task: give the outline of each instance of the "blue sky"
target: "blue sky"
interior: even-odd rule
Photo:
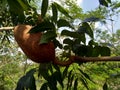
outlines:
[[[80,7],[82,7],[84,11],[88,11],[93,10],[97,7],[99,6],[99,0],[78,0],[77,2],[79,3]]]
[[[77,0],[78,5],[82,8],[84,12],[93,10],[97,7],[99,6],[99,0]],[[114,18],[115,22],[114,27],[114,32],[118,29],[120,29],[120,24],[119,26],[120,22],[120,17],[116,18],[118,17],[114,17],[115,19]],[[111,28],[111,25],[108,25],[109,28]],[[109,21],[108,23],[110,24]],[[120,0],[118,0],[118,1],[119,1]],[[104,28],[105,28],[105,27],[104,26]]]

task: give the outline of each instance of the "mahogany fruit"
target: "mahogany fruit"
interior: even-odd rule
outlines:
[[[14,30],[14,35],[15,39],[20,47],[26,55],[26,56],[32,60],[33,61],[39,63],[45,63],[55,60],[55,48],[53,42],[50,42],[46,44],[39,44],[41,36],[42,36],[42,33],[41,32],[37,33],[29,33],[28,34],[29,30],[33,27],[29,25],[19,25],[15,27]]]

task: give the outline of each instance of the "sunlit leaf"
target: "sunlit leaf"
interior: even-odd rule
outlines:
[[[21,6],[24,10],[28,10],[30,7],[28,3],[26,1],[22,0],[17,0]]]
[[[79,78],[75,79],[74,85],[74,89],[72,90],[77,90],[78,83],[78,79]]]
[[[88,84],[86,80],[82,77],[80,79],[82,83],[87,89],[88,90],[89,90]]]
[[[83,72],[80,68],[79,70],[83,75],[85,78],[93,82],[94,82],[87,73]]]

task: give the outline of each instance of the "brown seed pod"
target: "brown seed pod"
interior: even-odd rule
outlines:
[[[33,27],[29,25],[19,25],[15,27],[14,30],[14,35],[15,39],[20,47],[26,55],[26,56],[32,60],[33,61],[39,63],[46,63],[54,60],[55,58],[55,48],[53,42],[50,42],[46,44],[39,44],[41,36],[42,36],[42,33],[41,32],[37,33],[29,33],[28,34],[29,30]]]

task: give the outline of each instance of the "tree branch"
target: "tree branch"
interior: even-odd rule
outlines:
[[[105,61],[120,61],[120,56],[116,56],[112,57],[108,56],[104,57],[83,57],[75,56],[71,56],[68,61],[60,61],[57,57],[53,62],[53,63],[58,65],[65,66],[69,65],[73,63],[82,62],[92,62]],[[11,26],[12,27],[4,27],[0,28],[0,31],[8,30],[12,30],[15,28]]]
[[[75,56],[71,56],[68,61],[60,61],[57,57],[53,62],[53,63],[61,66],[68,66],[72,64],[72,63],[85,62],[93,62],[106,61],[120,61],[120,56],[116,56],[110,57],[111,56],[99,57],[83,57]]]
[[[11,26],[12,27],[1,27],[0,30],[1,31],[9,30],[13,30],[15,28]]]

